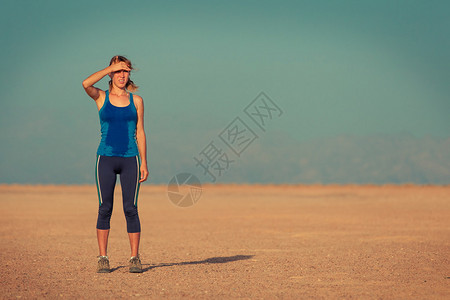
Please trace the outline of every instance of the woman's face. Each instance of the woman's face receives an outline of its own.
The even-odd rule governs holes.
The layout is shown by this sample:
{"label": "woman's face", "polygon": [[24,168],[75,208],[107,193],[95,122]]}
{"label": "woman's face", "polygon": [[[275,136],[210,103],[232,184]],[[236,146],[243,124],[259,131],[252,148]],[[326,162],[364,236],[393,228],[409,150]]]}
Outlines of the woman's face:
{"label": "woman's face", "polygon": [[112,72],[110,75],[113,85],[121,89],[125,88],[128,82],[129,78],[129,71],[123,70],[119,70],[121,71]]}

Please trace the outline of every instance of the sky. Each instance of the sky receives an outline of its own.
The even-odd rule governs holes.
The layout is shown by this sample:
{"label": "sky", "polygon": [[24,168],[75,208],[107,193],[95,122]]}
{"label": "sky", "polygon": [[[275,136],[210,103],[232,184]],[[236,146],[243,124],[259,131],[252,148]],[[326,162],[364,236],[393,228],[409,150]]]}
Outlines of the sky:
{"label": "sky", "polygon": [[[98,115],[95,104],[84,92],[81,82],[91,74],[106,67],[111,57],[117,54],[126,55],[137,69],[130,76],[140,88],[137,94],[143,97],[145,105],[145,127],[147,135],[151,183],[165,183],[178,172],[189,169],[198,173],[202,181],[208,181],[193,159],[238,116],[253,128],[259,140],[248,147],[247,156],[235,157],[235,165],[216,182],[259,182],[384,183],[388,182],[449,183],[448,172],[429,167],[425,173],[424,166],[449,166],[450,110],[450,58],[450,1],[128,1],[49,1],[5,0],[0,13],[2,71],[0,75],[0,144],[0,183],[93,183],[93,166],[100,135]],[[311,161],[311,144],[332,147],[345,140],[354,150],[362,145],[354,141],[371,143],[381,137],[385,138],[378,153],[367,152],[359,158],[373,168],[394,158],[378,155],[387,152],[401,156],[412,144],[421,149],[421,163],[410,168],[406,160],[399,168],[410,173],[394,177],[378,169],[376,177],[368,177],[362,181],[349,175],[355,170],[349,169],[338,178],[326,176],[319,163],[329,165],[336,153],[327,153]],[[281,115],[270,120],[265,131],[246,118],[244,110],[263,91],[282,111]],[[271,165],[273,177],[259,177],[263,165]],[[305,160],[310,162],[308,176],[301,176]],[[96,85],[106,90],[108,81],[102,80]],[[291,164],[296,167],[287,171],[279,166]]]}

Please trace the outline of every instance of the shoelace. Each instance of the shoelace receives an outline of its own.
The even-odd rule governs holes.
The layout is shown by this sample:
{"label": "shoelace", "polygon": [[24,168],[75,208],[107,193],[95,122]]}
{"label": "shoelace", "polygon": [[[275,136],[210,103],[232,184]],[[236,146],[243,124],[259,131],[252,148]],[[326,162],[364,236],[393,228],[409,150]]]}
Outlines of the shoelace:
{"label": "shoelace", "polygon": [[132,257],[131,257],[129,261],[132,262],[140,262],[140,260],[139,256],[134,256]]}

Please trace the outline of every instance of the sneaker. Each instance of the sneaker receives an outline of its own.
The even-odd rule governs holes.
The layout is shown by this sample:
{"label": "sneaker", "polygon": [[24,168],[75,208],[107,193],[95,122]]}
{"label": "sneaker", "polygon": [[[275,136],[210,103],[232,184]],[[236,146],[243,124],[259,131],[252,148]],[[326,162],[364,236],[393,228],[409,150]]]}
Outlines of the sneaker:
{"label": "sneaker", "polygon": [[141,262],[139,256],[134,256],[129,259],[130,264],[129,271],[131,273],[142,273],[142,267]]}
{"label": "sneaker", "polygon": [[109,258],[106,256],[98,256],[98,260],[97,273],[109,273],[111,272],[109,262]]}

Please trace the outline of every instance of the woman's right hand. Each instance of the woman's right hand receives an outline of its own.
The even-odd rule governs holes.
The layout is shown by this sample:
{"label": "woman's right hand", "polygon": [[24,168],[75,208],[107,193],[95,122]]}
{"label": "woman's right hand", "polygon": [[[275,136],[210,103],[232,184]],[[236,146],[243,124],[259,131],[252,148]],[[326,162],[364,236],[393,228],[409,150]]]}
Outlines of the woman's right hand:
{"label": "woman's right hand", "polygon": [[127,71],[131,71],[130,67],[124,62],[122,61],[115,63],[109,66],[109,68],[111,72],[115,72],[123,70]]}
{"label": "woman's right hand", "polygon": [[[128,72],[132,70],[126,63],[121,61],[113,64],[93,74],[84,80],[82,84],[86,92],[90,97],[96,101],[100,98],[104,99],[105,92],[93,86],[96,83],[101,80],[104,76],[108,75],[112,75],[111,73],[123,70]],[[103,102],[101,101],[96,103],[101,106]]]}

